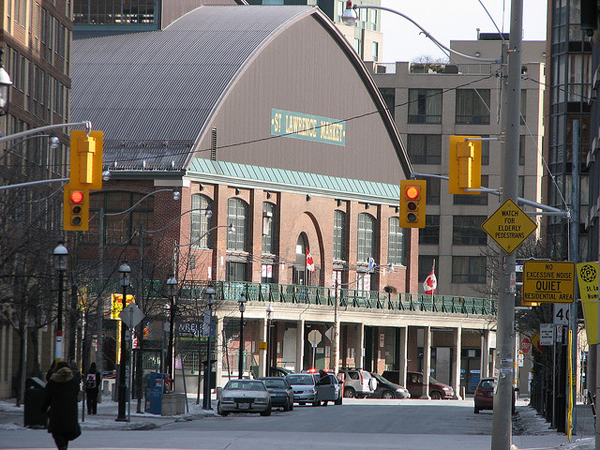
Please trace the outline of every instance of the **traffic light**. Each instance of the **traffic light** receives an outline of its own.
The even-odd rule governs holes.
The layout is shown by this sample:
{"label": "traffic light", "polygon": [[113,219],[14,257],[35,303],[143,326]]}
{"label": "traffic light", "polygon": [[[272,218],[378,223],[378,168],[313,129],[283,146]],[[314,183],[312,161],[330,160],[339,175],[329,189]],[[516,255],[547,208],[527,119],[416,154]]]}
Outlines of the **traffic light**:
{"label": "traffic light", "polygon": [[89,191],[90,190],[71,185],[70,183],[64,186],[63,223],[63,230],[80,231],[87,231],[89,228]]}
{"label": "traffic light", "polygon": [[425,228],[426,204],[426,180],[401,180],[400,202],[399,215],[399,225],[403,228]]}
{"label": "traffic light", "polygon": [[103,147],[103,132],[98,130],[91,130],[88,135],[85,130],[72,130],[71,135],[70,162],[70,185],[84,189],[89,189],[98,190],[102,189],[102,169]]}
{"label": "traffic light", "polygon": [[481,189],[481,140],[465,140],[468,139],[481,139],[481,136],[464,136],[450,135],[449,184],[449,194],[464,194],[479,195],[480,191],[468,191],[467,189]]}

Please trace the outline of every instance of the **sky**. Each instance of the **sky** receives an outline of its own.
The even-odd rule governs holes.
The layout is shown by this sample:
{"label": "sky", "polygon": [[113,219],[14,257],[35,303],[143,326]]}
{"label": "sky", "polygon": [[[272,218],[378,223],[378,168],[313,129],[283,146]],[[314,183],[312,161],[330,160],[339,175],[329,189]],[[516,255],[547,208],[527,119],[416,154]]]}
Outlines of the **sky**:
{"label": "sky", "polygon": [[[450,47],[450,40],[477,40],[477,27],[482,33],[497,32],[491,17],[501,31],[506,33],[510,32],[510,12],[511,0],[381,0],[382,6],[398,11],[409,17],[445,46]],[[417,27],[401,16],[385,11],[381,11],[381,21],[384,40],[381,62],[388,63],[399,61],[410,62],[421,56],[427,55],[437,59],[447,59],[439,48],[429,39],[425,37]],[[523,0],[523,40],[546,40],[546,20],[547,0]],[[482,5],[488,10],[489,17]]]}

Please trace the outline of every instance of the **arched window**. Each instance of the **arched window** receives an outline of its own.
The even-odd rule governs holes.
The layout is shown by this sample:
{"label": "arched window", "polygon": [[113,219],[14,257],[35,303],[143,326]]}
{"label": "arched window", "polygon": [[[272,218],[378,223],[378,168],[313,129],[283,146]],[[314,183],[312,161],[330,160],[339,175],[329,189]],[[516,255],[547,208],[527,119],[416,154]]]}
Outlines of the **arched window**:
{"label": "arched window", "polygon": [[368,258],[374,256],[376,240],[375,239],[375,218],[369,214],[365,213],[361,213],[358,217],[358,241],[357,262],[366,262]]}
{"label": "arched window", "polygon": [[247,247],[247,212],[248,208],[246,203],[242,200],[237,198],[230,198],[228,202],[228,213],[227,215],[228,219],[227,224],[235,226],[235,233],[227,233],[227,250],[238,251],[246,251]]}
{"label": "arched window", "polygon": [[210,233],[207,232],[211,227],[211,219],[206,216],[206,210],[211,209],[211,199],[201,194],[194,194],[191,199],[192,212],[191,213],[191,233],[190,242],[192,246],[200,248],[211,248],[211,244]]}
{"label": "arched window", "polygon": [[335,260],[342,260],[342,261],[346,259],[345,239],[346,231],[346,215],[343,211],[335,210],[334,213],[333,245],[333,256]]}
{"label": "arched window", "polygon": [[391,217],[388,222],[388,264],[404,265],[404,258],[405,238],[404,229],[399,226],[399,217]]}
{"label": "arched window", "polygon": [[263,202],[263,218],[262,241],[262,254],[273,254],[275,249],[275,216],[275,204],[268,202]]}

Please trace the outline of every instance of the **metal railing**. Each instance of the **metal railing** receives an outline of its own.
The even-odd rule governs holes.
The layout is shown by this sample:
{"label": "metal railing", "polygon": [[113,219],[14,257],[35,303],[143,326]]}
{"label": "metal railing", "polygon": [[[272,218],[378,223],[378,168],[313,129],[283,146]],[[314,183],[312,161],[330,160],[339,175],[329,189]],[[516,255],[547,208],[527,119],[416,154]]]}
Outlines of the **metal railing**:
{"label": "metal railing", "polygon": [[[435,295],[404,293],[391,293],[376,291],[367,291],[356,289],[345,289],[339,288],[337,294],[340,308],[398,311],[436,312],[454,314],[470,314],[486,316],[497,314],[497,300],[493,299],[459,296]],[[185,282],[181,292],[181,299],[202,298],[205,287],[211,284],[216,291],[216,298],[228,301],[237,301],[243,293],[248,302],[319,305],[334,307],[336,295],[334,288],[310,286],[243,282],[203,282]]]}

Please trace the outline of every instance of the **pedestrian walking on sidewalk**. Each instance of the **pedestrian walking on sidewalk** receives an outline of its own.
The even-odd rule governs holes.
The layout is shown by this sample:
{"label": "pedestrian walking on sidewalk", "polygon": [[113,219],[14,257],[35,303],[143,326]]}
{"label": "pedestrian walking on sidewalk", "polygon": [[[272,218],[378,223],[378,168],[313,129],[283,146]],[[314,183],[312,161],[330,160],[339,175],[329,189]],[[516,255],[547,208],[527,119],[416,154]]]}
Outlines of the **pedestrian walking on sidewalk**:
{"label": "pedestrian walking on sidewalk", "polygon": [[99,387],[101,384],[101,376],[98,370],[95,362],[92,362],[88,371],[85,377],[85,386],[87,406],[87,411],[89,415],[97,415],[97,408],[99,391]]}
{"label": "pedestrian walking on sidewalk", "polygon": [[74,375],[67,362],[61,361],[56,364],[54,373],[51,376],[45,388],[45,399],[43,405],[43,411],[49,414],[49,419],[48,432],[52,434],[58,450],[66,450],[68,447],[68,442],[75,439],[81,435],[81,429],[78,422],[78,412],[77,408],[78,402],[79,384]]}

